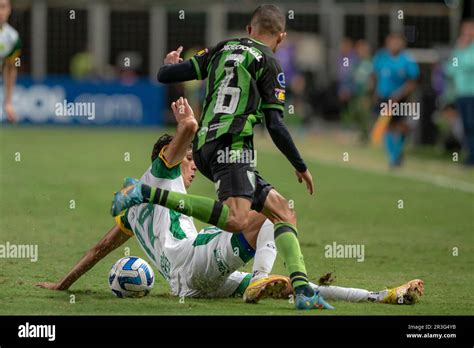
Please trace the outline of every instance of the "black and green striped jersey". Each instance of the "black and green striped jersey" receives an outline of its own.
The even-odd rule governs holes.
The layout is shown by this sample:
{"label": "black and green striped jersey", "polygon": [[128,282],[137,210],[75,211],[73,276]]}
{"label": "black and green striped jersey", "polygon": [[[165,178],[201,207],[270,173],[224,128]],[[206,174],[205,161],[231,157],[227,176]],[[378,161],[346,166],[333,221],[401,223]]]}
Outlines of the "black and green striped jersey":
{"label": "black and green striped jersey", "polygon": [[198,79],[207,79],[206,92],[200,123],[200,127],[195,138],[194,150],[198,150],[206,143],[226,134],[240,135],[241,137],[253,135],[253,128],[255,124],[261,123],[263,116],[262,110],[266,108],[284,109],[285,95],[285,78],[280,65],[270,48],[258,41],[248,38],[226,40],[209,49],[204,49],[191,58],[195,68]]}

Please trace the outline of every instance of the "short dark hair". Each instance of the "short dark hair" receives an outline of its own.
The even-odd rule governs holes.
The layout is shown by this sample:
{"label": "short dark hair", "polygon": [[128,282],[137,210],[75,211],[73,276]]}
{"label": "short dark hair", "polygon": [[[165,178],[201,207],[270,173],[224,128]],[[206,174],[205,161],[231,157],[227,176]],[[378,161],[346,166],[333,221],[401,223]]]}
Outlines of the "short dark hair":
{"label": "short dark hair", "polygon": [[274,5],[270,4],[264,4],[257,7],[254,11],[251,18],[250,25],[257,28],[260,33],[265,33],[273,35],[277,35],[285,30],[286,20],[284,15],[280,8]]}
{"label": "short dark hair", "polygon": [[151,162],[155,161],[158,157],[163,147],[167,145],[172,141],[173,137],[172,135],[167,134],[163,134],[156,142],[154,145],[151,157]]}

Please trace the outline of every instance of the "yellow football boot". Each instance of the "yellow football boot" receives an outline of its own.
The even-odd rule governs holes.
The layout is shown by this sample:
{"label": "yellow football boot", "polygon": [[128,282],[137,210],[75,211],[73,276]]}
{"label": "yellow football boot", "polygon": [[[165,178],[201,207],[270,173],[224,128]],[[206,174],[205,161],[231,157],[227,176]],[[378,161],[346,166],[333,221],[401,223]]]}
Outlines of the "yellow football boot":
{"label": "yellow football boot", "polygon": [[288,277],[277,275],[269,275],[269,276],[254,280],[249,285],[245,291],[243,296],[244,302],[249,303],[256,303],[262,299],[267,297],[272,298],[279,299],[284,298],[288,298],[293,291]]}
{"label": "yellow football boot", "polygon": [[383,298],[381,302],[383,303],[412,305],[419,301],[424,292],[424,282],[419,279],[414,279],[396,288],[388,289],[387,295]]}

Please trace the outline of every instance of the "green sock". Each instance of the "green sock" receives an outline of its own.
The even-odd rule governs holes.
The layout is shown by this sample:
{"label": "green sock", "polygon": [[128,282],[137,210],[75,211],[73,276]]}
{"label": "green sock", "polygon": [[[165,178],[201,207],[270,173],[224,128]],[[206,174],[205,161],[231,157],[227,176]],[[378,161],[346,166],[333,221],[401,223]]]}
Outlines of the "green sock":
{"label": "green sock", "polygon": [[282,256],[287,269],[290,275],[290,279],[293,287],[294,288],[304,285],[308,285],[308,281],[304,260],[296,234],[297,234],[296,227],[288,223],[282,222],[274,225],[274,233],[276,246],[279,254]]}
{"label": "green sock", "polygon": [[229,211],[228,207],[220,202],[206,197],[198,196],[166,190],[144,184],[142,184],[142,192],[145,202],[148,202],[161,205],[167,208],[195,218],[203,222],[208,223],[223,229],[227,222]]}

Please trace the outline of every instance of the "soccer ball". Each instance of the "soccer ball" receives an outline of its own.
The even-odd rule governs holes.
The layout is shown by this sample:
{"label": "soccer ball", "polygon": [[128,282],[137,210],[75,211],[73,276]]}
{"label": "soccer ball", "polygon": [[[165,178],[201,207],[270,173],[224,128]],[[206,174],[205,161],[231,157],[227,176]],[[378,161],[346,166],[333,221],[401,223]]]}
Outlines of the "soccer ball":
{"label": "soccer ball", "polygon": [[120,298],[127,297],[142,297],[147,295],[152,289],[154,282],[154,272],[148,263],[139,257],[130,256],[122,258],[114,264],[109,274],[109,284],[110,288],[115,295]]}

